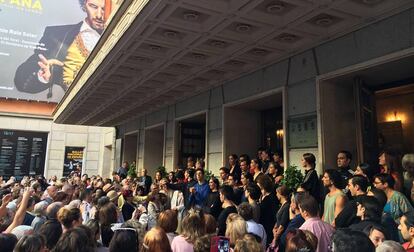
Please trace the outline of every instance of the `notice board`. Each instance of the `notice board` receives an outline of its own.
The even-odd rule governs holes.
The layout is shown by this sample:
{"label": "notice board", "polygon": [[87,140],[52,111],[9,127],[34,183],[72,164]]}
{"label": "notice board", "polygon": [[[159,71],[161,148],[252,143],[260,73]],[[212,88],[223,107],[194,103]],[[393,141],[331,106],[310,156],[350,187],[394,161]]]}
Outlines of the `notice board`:
{"label": "notice board", "polygon": [[14,175],[18,180],[25,176],[43,175],[44,173],[45,159],[48,134],[47,132],[41,132],[25,131],[0,129],[0,174],[7,178]]}

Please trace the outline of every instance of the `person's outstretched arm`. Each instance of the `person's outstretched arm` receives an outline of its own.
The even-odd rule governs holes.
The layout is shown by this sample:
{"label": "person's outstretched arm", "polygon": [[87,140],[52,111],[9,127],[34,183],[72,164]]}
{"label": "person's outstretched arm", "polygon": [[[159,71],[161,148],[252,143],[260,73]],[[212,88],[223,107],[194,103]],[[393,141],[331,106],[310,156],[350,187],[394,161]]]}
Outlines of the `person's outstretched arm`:
{"label": "person's outstretched arm", "polygon": [[19,207],[10,226],[6,229],[5,233],[9,233],[16,227],[22,224],[24,220],[26,212],[29,199],[33,191],[34,190],[29,187],[26,187],[24,190],[23,197]]}

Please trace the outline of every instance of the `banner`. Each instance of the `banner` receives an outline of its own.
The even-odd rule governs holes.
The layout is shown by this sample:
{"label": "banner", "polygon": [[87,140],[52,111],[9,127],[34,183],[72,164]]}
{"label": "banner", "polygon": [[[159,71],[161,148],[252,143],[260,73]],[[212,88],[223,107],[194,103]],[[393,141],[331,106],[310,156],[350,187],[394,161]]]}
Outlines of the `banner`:
{"label": "banner", "polygon": [[53,102],[59,102],[96,45],[114,13],[123,0],[0,0],[0,97],[34,100]]}
{"label": "banner", "polygon": [[42,132],[19,131],[15,130],[0,130],[0,175],[8,178],[11,176],[15,176],[18,180],[25,176],[44,175],[44,170],[45,160],[47,141],[48,133]]}
{"label": "banner", "polygon": [[65,147],[65,155],[63,172],[63,176],[68,176],[72,172],[78,172],[79,174],[82,172],[82,168],[83,156],[84,147]]}

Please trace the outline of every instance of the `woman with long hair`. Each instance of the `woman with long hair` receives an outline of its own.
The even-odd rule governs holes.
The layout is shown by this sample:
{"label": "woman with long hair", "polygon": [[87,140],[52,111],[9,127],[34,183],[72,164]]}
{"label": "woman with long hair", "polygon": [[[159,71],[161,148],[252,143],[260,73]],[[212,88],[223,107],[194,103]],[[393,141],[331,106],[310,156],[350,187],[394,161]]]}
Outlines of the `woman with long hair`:
{"label": "woman with long hair", "polygon": [[392,176],[395,181],[394,190],[401,192],[402,192],[403,186],[403,178],[402,169],[401,165],[400,160],[396,155],[388,151],[382,151],[380,154],[378,160],[379,158],[380,173],[390,174]]}
{"label": "woman with long hair", "polygon": [[276,197],[274,190],[274,184],[268,176],[263,176],[258,179],[257,184],[261,190],[260,211],[260,216],[259,223],[262,224],[265,229],[267,236],[267,240],[266,245],[268,245],[272,242],[273,238],[273,234],[272,230],[276,222],[276,214],[279,203],[278,199]]}
{"label": "woman with long hair", "polygon": [[290,199],[290,192],[288,188],[284,185],[280,186],[276,189],[276,195],[281,205],[276,215],[276,222],[275,226],[273,230],[273,236],[274,234],[273,243],[277,243],[279,239],[285,230],[286,230],[289,223],[289,219]]}
{"label": "woman with long hair", "polygon": [[171,244],[171,248],[173,252],[193,252],[194,243],[198,237],[204,236],[205,232],[205,225],[204,214],[202,211],[194,209],[190,209],[187,214],[184,218],[182,222],[182,230],[180,235],[176,236],[173,240]]}
{"label": "woman with long hair", "polygon": [[101,232],[102,242],[105,247],[108,247],[114,233],[111,229],[111,225],[115,223],[117,223],[118,215],[117,209],[115,205],[111,202],[106,204],[100,208],[98,214],[99,218],[99,222],[101,226]]}
{"label": "woman with long hair", "polygon": [[226,221],[226,229],[225,236],[229,238],[230,244],[230,245],[233,249],[238,239],[242,239],[243,237],[247,232],[247,224],[245,220],[239,215],[235,213],[231,213],[228,217]]}
{"label": "woman with long hair", "polygon": [[302,157],[301,162],[302,166],[305,171],[305,175],[303,180],[300,186],[300,188],[310,193],[310,195],[314,197],[318,202],[321,202],[320,183],[318,175],[316,169],[316,160],[315,156],[311,153],[305,153]]}

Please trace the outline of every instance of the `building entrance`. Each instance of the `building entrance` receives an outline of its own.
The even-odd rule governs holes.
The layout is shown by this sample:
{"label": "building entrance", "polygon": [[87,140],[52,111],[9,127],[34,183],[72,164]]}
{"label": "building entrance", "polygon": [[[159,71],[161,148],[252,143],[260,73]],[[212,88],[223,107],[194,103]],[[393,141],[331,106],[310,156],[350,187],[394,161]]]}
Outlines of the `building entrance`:
{"label": "building entrance", "polygon": [[378,156],[384,150],[394,154],[400,161],[403,154],[414,151],[414,76],[410,68],[414,62],[414,56],[365,67],[344,75],[319,80],[319,103],[320,137],[323,168],[326,169],[336,167],[336,153],[341,150],[349,150],[354,156],[352,167],[362,162],[368,163],[375,169],[379,169]]}
{"label": "building entrance", "polygon": [[255,98],[239,103],[230,105],[224,107],[224,163],[227,164],[227,157],[232,154],[248,154],[251,158],[256,157],[258,148],[262,147],[278,153],[283,157],[284,136],[283,117],[283,97],[281,92],[267,96]]}

